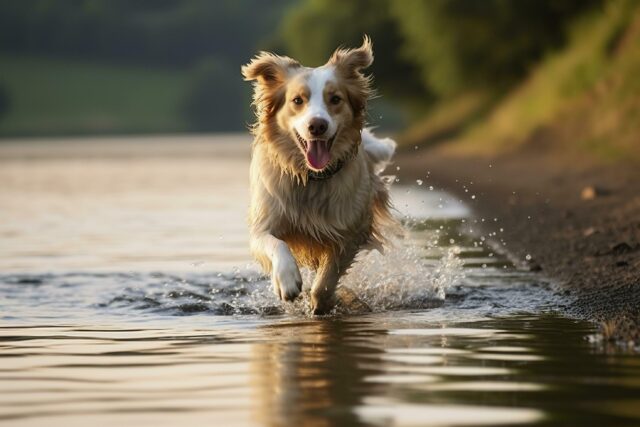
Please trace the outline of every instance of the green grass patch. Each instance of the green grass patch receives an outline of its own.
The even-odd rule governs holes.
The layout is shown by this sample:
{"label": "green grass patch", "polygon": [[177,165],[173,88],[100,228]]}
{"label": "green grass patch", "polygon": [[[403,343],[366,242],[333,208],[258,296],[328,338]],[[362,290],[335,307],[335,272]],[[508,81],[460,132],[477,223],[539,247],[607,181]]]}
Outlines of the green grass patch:
{"label": "green grass patch", "polygon": [[175,132],[186,130],[187,126],[180,110],[188,79],[186,71],[103,64],[85,61],[43,58],[39,57],[6,55],[0,56],[0,85],[6,93],[8,108],[0,117],[0,136],[48,135],[114,133]]}

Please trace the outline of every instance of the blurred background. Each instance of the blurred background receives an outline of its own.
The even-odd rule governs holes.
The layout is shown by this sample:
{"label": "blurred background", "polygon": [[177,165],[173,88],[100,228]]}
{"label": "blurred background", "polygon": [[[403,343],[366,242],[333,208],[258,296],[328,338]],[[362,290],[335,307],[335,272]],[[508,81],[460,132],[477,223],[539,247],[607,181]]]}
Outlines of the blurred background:
{"label": "blurred background", "polygon": [[638,2],[633,0],[405,0],[320,0],[226,1],[182,0],[4,0],[0,2],[0,137],[243,131],[251,121],[250,86],[241,80],[239,68],[261,49],[291,56],[310,66],[322,65],[337,45],[358,46],[364,33],[372,36],[377,60],[372,69],[381,96],[373,102],[369,121],[387,131],[400,132],[400,140],[407,144],[437,142],[454,137],[472,137],[474,145],[498,146],[525,138],[542,125],[552,125],[559,120],[577,132],[574,143],[611,157],[633,155],[639,120],[640,68]]}

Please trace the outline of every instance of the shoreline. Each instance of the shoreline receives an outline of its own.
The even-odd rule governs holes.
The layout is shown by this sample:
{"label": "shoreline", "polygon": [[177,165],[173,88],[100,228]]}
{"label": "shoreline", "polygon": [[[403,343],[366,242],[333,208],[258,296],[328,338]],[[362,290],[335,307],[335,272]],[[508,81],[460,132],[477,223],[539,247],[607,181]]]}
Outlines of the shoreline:
{"label": "shoreline", "polygon": [[571,315],[599,323],[604,338],[611,341],[640,343],[640,191],[640,171],[631,166],[579,158],[577,154],[553,148],[541,150],[525,146],[509,153],[494,156],[471,154],[453,150],[447,144],[434,147],[400,148],[394,164],[401,168],[396,173],[402,182],[414,182],[418,179],[456,195],[465,201],[478,217],[480,227],[486,234],[493,233],[517,261],[557,282],[560,291],[575,301],[566,309]]}

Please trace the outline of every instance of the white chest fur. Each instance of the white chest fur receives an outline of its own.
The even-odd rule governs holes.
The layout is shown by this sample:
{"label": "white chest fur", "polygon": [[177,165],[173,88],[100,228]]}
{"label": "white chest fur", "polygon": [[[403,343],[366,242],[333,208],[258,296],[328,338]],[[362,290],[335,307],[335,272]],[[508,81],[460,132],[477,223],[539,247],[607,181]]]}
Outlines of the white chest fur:
{"label": "white chest fur", "polygon": [[344,238],[344,231],[358,229],[360,224],[366,228],[368,220],[366,216],[370,209],[372,201],[372,184],[364,153],[360,153],[338,173],[328,179],[319,181],[309,181],[305,184],[290,175],[281,173],[268,159],[264,158],[265,153],[257,146],[253,154],[251,171],[252,197],[250,216],[252,232],[273,232],[277,230],[306,234],[321,240],[327,239],[334,240]]}

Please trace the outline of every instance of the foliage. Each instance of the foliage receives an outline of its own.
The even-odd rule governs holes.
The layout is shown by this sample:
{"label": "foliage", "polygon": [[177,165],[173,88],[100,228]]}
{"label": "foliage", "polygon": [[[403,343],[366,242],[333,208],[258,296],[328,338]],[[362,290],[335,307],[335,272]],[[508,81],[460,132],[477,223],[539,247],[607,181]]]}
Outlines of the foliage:
{"label": "foliage", "polygon": [[374,71],[381,86],[390,87],[395,96],[418,95],[425,104],[425,93],[440,98],[447,98],[468,90],[485,90],[500,91],[522,78],[534,63],[548,50],[559,46],[564,40],[566,25],[573,17],[597,4],[600,0],[586,0],[578,2],[571,0],[379,0],[370,1],[308,0],[294,8],[284,21],[282,35],[289,52],[314,64],[322,63],[333,47],[341,43],[357,44],[363,33],[369,33],[376,44],[376,52],[383,60],[378,62]]}
{"label": "foliage", "polygon": [[412,59],[403,57],[400,48],[402,41],[396,22],[389,13],[389,0],[309,0],[297,4],[284,18],[279,35],[286,53],[309,66],[318,66],[326,62],[333,51],[339,46],[356,47],[360,45],[364,34],[368,34],[374,40],[374,55],[381,60],[375,60],[371,70],[383,93],[392,93],[396,99],[403,102],[428,103],[431,98],[429,92],[420,82],[419,69]]}
{"label": "foliage", "polygon": [[[243,129],[250,97],[240,87],[239,69],[257,50],[266,48],[295,57],[310,66],[321,65],[338,45],[357,46],[365,33],[373,37],[376,59],[371,70],[384,97],[377,104],[387,117],[391,100],[415,115],[446,101],[477,96],[492,101],[522,80],[542,58],[563,45],[571,21],[608,0],[378,0],[240,0],[25,0],[0,2],[0,52],[14,64],[13,73],[27,63],[19,57],[34,60],[34,67],[5,80],[7,64],[3,63],[3,83],[11,102],[0,129],[25,132],[30,123],[39,132],[83,131],[109,132],[151,129],[218,130]],[[566,84],[565,93],[578,92],[600,75],[596,67],[575,68],[574,81]],[[131,116],[123,117],[117,111],[118,100],[129,100]],[[55,57],[51,80],[47,68],[37,66],[39,56],[44,63]],[[164,122],[152,125],[147,121],[160,109]],[[101,77],[110,83],[108,89],[88,85]],[[132,98],[131,93],[141,96],[134,80],[149,98]],[[452,128],[440,119],[434,129]],[[89,69],[96,71],[95,79],[84,73]],[[49,93],[53,94],[35,103],[34,99]],[[487,108],[478,102],[476,111]]]}
{"label": "foliage", "polygon": [[610,0],[605,5],[604,10],[597,10],[576,21],[570,28],[570,40],[566,48],[546,57],[530,76],[501,101],[485,119],[466,130],[458,139],[458,147],[468,151],[495,151],[512,149],[519,144],[534,143],[540,139],[540,135],[555,135],[555,142],[563,141],[567,148],[609,159],[640,160],[640,154],[637,143],[640,132],[640,81],[637,77],[640,73],[640,6],[636,0]]}
{"label": "foliage", "polygon": [[391,12],[397,19],[405,40],[403,50],[405,57],[414,59],[421,69],[424,84],[442,97],[454,96],[465,90],[490,87],[499,90],[512,84],[525,75],[532,65],[548,50],[559,46],[565,39],[565,26],[574,16],[592,6],[597,1],[549,0],[409,0],[400,2],[390,2]]}
{"label": "foliage", "polygon": [[214,57],[240,65],[270,32],[290,0],[244,0],[240,2],[232,0],[53,0],[0,1],[0,50],[5,52],[41,54],[116,62],[148,65],[191,66],[204,57]]}

